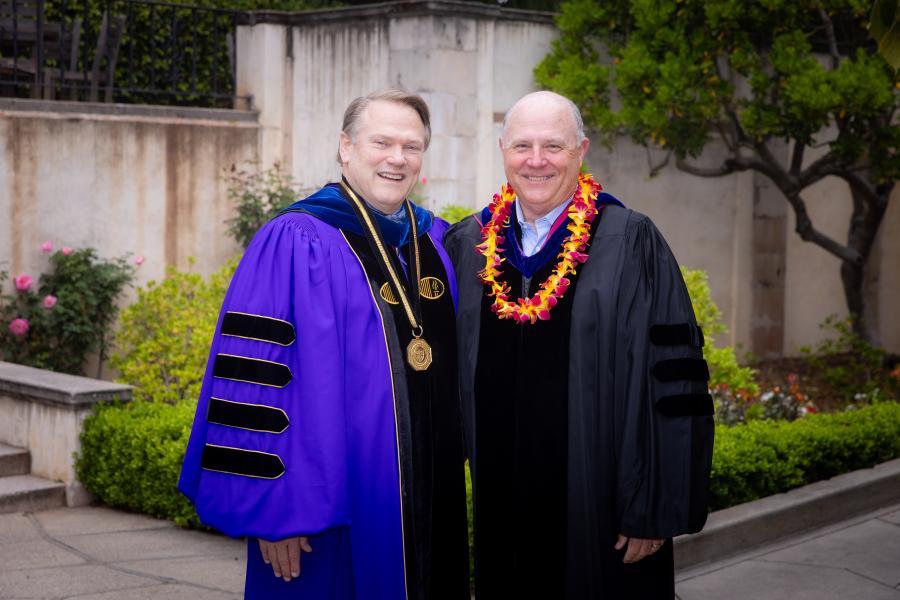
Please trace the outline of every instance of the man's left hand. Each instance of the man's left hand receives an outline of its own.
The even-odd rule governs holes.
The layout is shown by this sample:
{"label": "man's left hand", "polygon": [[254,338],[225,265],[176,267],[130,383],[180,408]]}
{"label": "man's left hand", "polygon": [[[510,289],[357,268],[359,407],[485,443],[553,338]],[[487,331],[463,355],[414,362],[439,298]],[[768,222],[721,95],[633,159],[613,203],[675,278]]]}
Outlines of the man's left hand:
{"label": "man's left hand", "polygon": [[654,553],[659,550],[666,541],[662,539],[650,539],[630,538],[620,533],[614,549],[620,550],[627,544],[627,549],[623,561],[625,563],[634,563]]}

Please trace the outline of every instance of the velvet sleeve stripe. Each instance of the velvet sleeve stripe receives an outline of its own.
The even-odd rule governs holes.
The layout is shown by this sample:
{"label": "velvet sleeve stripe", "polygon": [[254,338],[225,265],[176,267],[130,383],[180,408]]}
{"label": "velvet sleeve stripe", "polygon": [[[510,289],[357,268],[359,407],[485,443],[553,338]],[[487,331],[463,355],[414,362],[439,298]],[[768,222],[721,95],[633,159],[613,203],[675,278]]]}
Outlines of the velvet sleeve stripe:
{"label": "velvet sleeve stripe", "polygon": [[295,340],[295,333],[294,326],[288,321],[265,316],[232,311],[228,311],[223,318],[221,329],[221,335],[230,336],[272,343],[284,346],[290,346]]}
{"label": "velvet sleeve stripe", "polygon": [[650,339],[653,344],[659,346],[668,346],[683,345],[696,346],[702,348],[705,342],[701,327],[686,322],[675,324],[661,324],[653,325],[650,330]]}
{"label": "velvet sleeve stripe", "polygon": [[291,371],[287,365],[270,361],[220,353],[216,355],[213,371],[213,377],[279,388],[285,387],[292,379]]}
{"label": "velvet sleeve stripe", "polygon": [[678,358],[658,362],[653,366],[652,371],[653,375],[659,380],[663,382],[668,382],[685,380],[696,381],[708,381],[710,376],[706,361],[702,359],[688,358]]}
{"label": "velvet sleeve stripe", "polygon": [[257,478],[270,479],[277,479],[285,473],[285,467],[280,457],[274,454],[237,448],[206,444],[203,451],[201,462],[201,467],[206,470]]}
{"label": "velvet sleeve stripe", "polygon": [[259,432],[280,433],[287,429],[289,422],[287,414],[281,409],[264,405],[238,402],[212,397],[209,403],[207,420],[212,423]]}
{"label": "velvet sleeve stripe", "polygon": [[663,414],[670,417],[689,416],[710,416],[714,414],[714,407],[713,400],[710,394],[707,393],[703,394],[680,394],[665,396],[659,399],[656,403],[656,409]]}

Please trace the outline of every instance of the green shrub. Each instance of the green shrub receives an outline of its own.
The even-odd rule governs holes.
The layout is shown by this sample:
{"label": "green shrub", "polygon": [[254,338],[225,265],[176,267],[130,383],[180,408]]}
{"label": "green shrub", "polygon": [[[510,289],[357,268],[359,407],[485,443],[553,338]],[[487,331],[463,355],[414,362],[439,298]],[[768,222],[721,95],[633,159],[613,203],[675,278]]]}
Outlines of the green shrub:
{"label": "green shrub", "polygon": [[693,270],[682,267],[682,271],[694,309],[698,324],[702,327],[705,339],[704,354],[710,369],[710,388],[715,388],[723,385],[732,390],[739,390],[753,395],[758,394],[759,390],[755,378],[755,372],[752,368],[739,366],[733,347],[728,346],[720,348],[714,345],[715,337],[728,330],[721,320],[721,313],[711,297],[707,274],[701,270]]}
{"label": "green shrub", "polygon": [[232,260],[207,279],[198,274],[169,269],[167,278],[158,283],[151,280],[144,289],[138,289],[138,300],[123,311],[120,328],[116,340],[116,352],[111,359],[111,365],[120,372],[120,381],[134,386],[134,395],[137,400],[171,403],[195,399],[199,396],[202,379],[219,311],[237,262]]}
{"label": "green shrub", "polygon": [[243,248],[247,247],[258,230],[300,197],[292,177],[282,172],[277,162],[273,167],[260,172],[254,168],[237,170],[234,166],[226,178],[229,200],[236,205],[237,213],[235,217],[226,221],[228,232]]}
{"label": "green shrub", "polygon": [[473,209],[455,204],[452,204],[442,207],[437,215],[451,224],[458,222],[475,212]]}
{"label": "green shrub", "polygon": [[900,403],[887,402],[844,413],[810,415],[795,421],[754,421],[732,427],[717,426],[711,485],[711,508],[715,510],[774,494],[853,470],[870,467],[881,462],[900,457]]}
{"label": "green shrub", "polygon": [[81,450],[76,459],[76,471],[81,482],[108,505],[170,519],[181,526],[198,527],[200,522],[191,504],[176,488],[195,409],[195,403],[185,402],[173,405],[135,401],[126,405],[114,404],[98,405],[94,413],[86,418],[81,435]]}
{"label": "green shrub", "polygon": [[[9,294],[0,294],[0,359],[59,372],[82,375],[85,358],[92,352],[99,353],[101,366],[104,358],[109,330],[118,312],[117,298],[134,277],[134,266],[123,257],[108,260],[99,258],[93,248],[73,249],[65,248],[49,255],[49,270],[41,276],[36,287],[31,276],[23,273],[14,278],[14,290]],[[0,271],[0,287],[9,276],[5,271]],[[52,252],[52,243],[45,242],[45,252]]]}

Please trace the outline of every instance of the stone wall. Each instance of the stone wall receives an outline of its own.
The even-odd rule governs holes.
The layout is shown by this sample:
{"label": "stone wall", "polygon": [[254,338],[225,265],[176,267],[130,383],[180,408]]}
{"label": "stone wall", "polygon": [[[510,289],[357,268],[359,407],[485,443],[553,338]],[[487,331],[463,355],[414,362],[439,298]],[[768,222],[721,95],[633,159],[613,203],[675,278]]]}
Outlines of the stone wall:
{"label": "stone wall", "polygon": [[58,246],[95,247],[103,257],[131,254],[147,259],[138,272],[140,283],[163,277],[167,265],[187,268],[193,259],[201,272],[211,271],[240,250],[225,232],[224,221],[233,215],[223,178],[230,165],[257,160],[259,127],[252,112],[0,99],[0,269],[36,274],[44,270],[46,258],[39,252],[42,241],[51,240]]}

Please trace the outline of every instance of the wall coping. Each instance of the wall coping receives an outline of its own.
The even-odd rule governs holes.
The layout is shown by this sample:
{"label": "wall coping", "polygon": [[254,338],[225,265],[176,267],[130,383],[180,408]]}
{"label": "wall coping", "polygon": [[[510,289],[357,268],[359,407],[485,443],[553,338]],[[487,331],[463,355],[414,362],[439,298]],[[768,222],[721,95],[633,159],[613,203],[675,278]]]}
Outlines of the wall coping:
{"label": "wall coping", "polygon": [[73,409],[91,406],[100,402],[117,401],[130,401],[132,397],[132,386],[61,373],[0,361],[0,394],[9,394],[21,399]]}
{"label": "wall coping", "polygon": [[6,112],[52,113],[74,115],[95,115],[121,117],[134,117],[160,119],[182,119],[212,121],[257,123],[259,114],[257,111],[192,107],[127,104],[56,101],[9,98],[0,98],[0,117]]}
{"label": "wall coping", "polygon": [[554,24],[555,12],[505,8],[496,5],[467,2],[456,0],[401,0],[394,2],[387,2],[347,7],[329,8],[295,12],[275,11],[251,11],[237,15],[237,22],[242,25],[275,24],[298,26],[303,25],[313,25],[370,19],[397,18],[432,15],[547,24]]}

